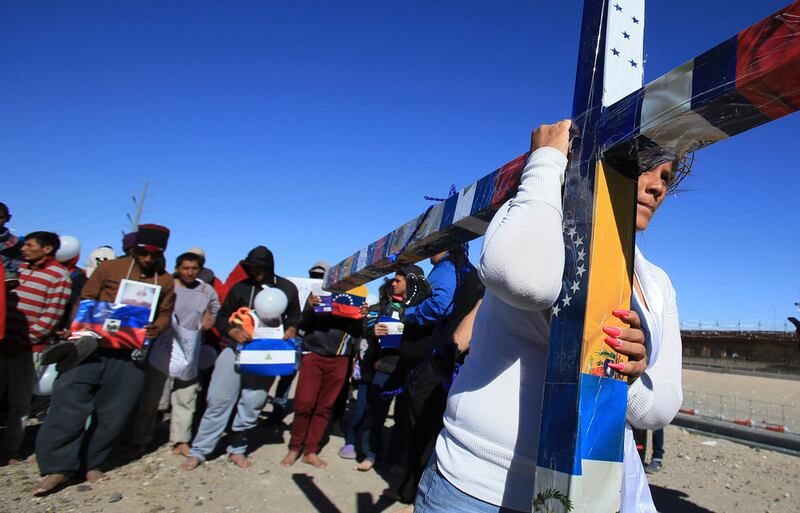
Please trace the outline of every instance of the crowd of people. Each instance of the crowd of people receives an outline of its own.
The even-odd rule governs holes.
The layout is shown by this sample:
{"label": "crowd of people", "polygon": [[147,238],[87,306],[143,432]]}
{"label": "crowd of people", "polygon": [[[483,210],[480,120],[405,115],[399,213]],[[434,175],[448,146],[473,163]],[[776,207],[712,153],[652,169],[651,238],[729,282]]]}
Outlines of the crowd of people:
{"label": "crowd of people", "polygon": [[[169,443],[173,452],[186,458],[180,468],[190,472],[213,455],[224,436],[229,460],[239,467],[249,468],[248,434],[257,428],[274,382],[278,380],[266,429],[277,426],[293,411],[288,452],[279,464],[289,467],[299,461],[323,469],[328,464],[319,454],[332,426],[331,415],[337,400],[347,405],[336,420],[346,439],[337,456],[359,460],[358,471],[370,471],[383,456],[384,427],[393,401],[395,421],[387,464],[405,476],[401,488],[385,492],[410,504],[439,430],[449,383],[467,348],[471,323],[483,290],[463,244],[434,256],[429,276],[416,265],[406,265],[381,286],[379,302],[362,305],[359,319],[314,312],[322,300],[318,292],[300,300],[296,284],[276,273],[273,253],[263,245],[250,250],[224,284],[205,265],[205,253],[194,247],[177,256],[173,272],[168,274],[164,257],[170,231],[161,225],[145,224],[123,238],[121,257],[108,245],[92,251],[86,268],[78,268],[77,239],[40,230],[18,238],[5,225],[12,217],[6,204],[0,204],[3,243],[4,331],[0,355],[5,398],[6,429],[3,441],[4,464],[19,462],[26,422],[39,399],[32,392],[47,365],[55,365],[58,373],[36,437],[36,460],[43,478],[33,492],[38,495],[56,492],[76,476],[95,482],[107,478],[103,470],[116,456],[127,462],[150,451],[159,418],[169,411]],[[284,338],[302,341],[292,410],[288,400],[294,374],[277,377],[240,372],[236,352],[253,339],[253,333],[234,321],[241,308],[253,309],[254,297],[265,286],[282,290],[288,302],[280,318]],[[115,301],[123,279],[160,286],[152,320],[144,328],[150,345],[144,359],[134,348],[105,345],[94,337],[75,337],[70,328],[82,300]],[[156,360],[173,342],[178,327],[200,326],[203,344],[217,356],[197,359],[195,375],[188,379],[172,378]],[[380,340],[390,320],[406,327],[399,344],[381,344]],[[322,279],[329,265],[320,260],[309,269],[308,278]],[[456,338],[459,346],[444,342]]]}
{"label": "crowd of people", "polygon": [[[77,239],[39,230],[18,238],[7,227],[12,212],[0,203],[0,239],[3,268],[0,314],[0,381],[5,428],[2,445],[4,465],[19,462],[27,421],[32,414],[43,420],[35,439],[35,456],[42,478],[32,492],[37,495],[55,493],[76,477],[95,482],[108,478],[104,471],[115,458],[135,459],[152,450],[157,423],[169,413],[169,445],[174,454],[183,456],[182,471],[192,471],[222,450],[232,464],[245,469],[253,464],[248,455],[254,430],[280,426],[293,410],[287,454],[277,463],[288,468],[299,462],[321,468],[328,466],[320,453],[335,422],[345,436],[337,457],[358,460],[357,470],[367,472],[379,464],[402,476],[401,485],[383,492],[415,512],[474,511],[528,511],[532,502],[538,433],[551,309],[560,292],[564,263],[561,203],[568,148],[569,121],[537,128],[518,192],[498,212],[488,228],[478,270],[470,261],[467,244],[459,244],[431,257],[432,270],[426,275],[418,265],[404,264],[380,288],[377,302],[364,302],[356,316],[334,315],[316,308],[324,301],[318,291],[301,298],[295,283],[277,274],[274,255],[265,245],[251,249],[223,284],[206,265],[202,248],[181,251],[170,274],[165,257],[170,231],[162,225],[144,224],[123,239],[120,257],[108,245],[92,251],[85,269],[78,267]],[[603,328],[609,348],[629,358],[627,363],[608,365],[628,380],[628,428],[658,429],[670,421],[680,404],[680,339],[673,291],[665,273],[636,253],[633,309],[609,312],[629,328]],[[84,302],[115,302],[123,282],[139,282],[160,288],[140,346],[112,344],[72,329]],[[258,335],[245,321],[260,291],[277,288],[287,300],[276,321],[282,340],[299,342],[293,409],[289,400],[295,373],[278,376],[246,372],[239,364],[240,354]],[[645,172],[639,182],[637,230],[644,230],[675,179],[674,161]],[[622,511],[650,511],[652,504],[639,460],[629,456],[627,432]],[[196,357],[174,374],[174,347],[185,332],[198,333]],[[58,373],[46,404],[34,392],[52,365]],[[323,278],[329,264],[318,260],[308,271],[309,278]],[[394,422],[387,441],[385,426],[393,402]],[[267,420],[259,421],[269,401],[273,405]]]}

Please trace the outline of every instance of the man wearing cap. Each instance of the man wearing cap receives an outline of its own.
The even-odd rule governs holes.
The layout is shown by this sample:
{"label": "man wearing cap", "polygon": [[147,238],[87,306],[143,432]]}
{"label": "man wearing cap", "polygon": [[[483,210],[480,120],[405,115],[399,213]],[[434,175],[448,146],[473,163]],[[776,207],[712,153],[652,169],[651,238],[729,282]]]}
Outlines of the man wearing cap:
{"label": "man wearing cap", "polygon": [[[44,477],[34,488],[33,493],[38,496],[49,493],[65,483],[76,473],[85,469],[87,482],[96,482],[107,478],[100,470],[128,417],[135,406],[144,381],[144,370],[142,365],[132,359],[131,349],[115,349],[100,347],[76,365],[60,374],[54,385],[51,409],[37,436],[36,454],[40,472]],[[133,255],[103,262],[90,277],[81,294],[81,299],[114,302],[122,279],[157,285],[161,287],[154,320],[145,326],[147,338],[153,340],[170,325],[175,296],[173,279],[156,265],[167,246],[169,230],[161,225],[145,224],[139,226]],[[85,430],[86,419],[92,417],[92,429]]]}
{"label": "man wearing cap", "polygon": [[135,249],[137,242],[137,232],[134,231],[124,234],[122,240],[122,248],[124,256],[131,256],[134,249]]}
{"label": "man wearing cap", "polygon": [[[319,296],[313,293],[307,298],[303,313],[301,327],[305,332],[302,345],[304,350],[299,371],[299,377],[295,395],[295,409],[288,454],[281,460],[281,465],[289,467],[294,464],[301,455],[303,462],[319,468],[324,468],[328,465],[318,454],[321,448],[321,441],[327,430],[331,411],[345,381],[353,344],[360,336],[361,321],[327,314],[315,314],[314,309],[321,301]],[[322,271],[323,275],[327,268],[327,263],[319,262],[310,269],[309,273]]]}
{"label": "man wearing cap", "polygon": [[200,271],[198,275],[198,279],[212,286],[218,295],[221,290],[223,285],[220,279],[215,275],[214,271],[206,266],[206,255],[204,250],[199,247],[194,247],[187,250],[187,253],[192,253],[200,257]]}
{"label": "man wearing cap", "polygon": [[226,427],[234,406],[238,408],[233,424],[227,451],[231,462],[242,468],[250,467],[252,463],[246,456],[248,431],[256,426],[259,415],[267,400],[267,393],[275,378],[250,374],[239,374],[235,366],[237,344],[245,344],[252,340],[252,336],[238,325],[230,323],[230,316],[241,307],[253,308],[255,296],[265,287],[273,287],[283,291],[288,300],[287,307],[281,316],[284,332],[284,339],[295,338],[300,320],[300,311],[297,287],[288,280],[275,274],[273,253],[264,246],[257,246],[240,263],[248,278],[235,284],[228,293],[217,316],[216,327],[222,336],[221,341],[222,350],[216,361],[208,392],[208,403],[187,459],[181,466],[184,470],[193,470],[203,463],[214,450]]}
{"label": "man wearing cap", "polygon": [[18,452],[24,437],[24,426],[30,412],[35,376],[32,352],[41,352],[52,338],[63,315],[69,298],[71,284],[68,270],[54,258],[60,244],[59,236],[51,232],[37,231],[27,235],[21,251],[25,262],[18,267],[18,285],[7,294],[7,332],[0,345],[0,388],[8,391],[7,425],[3,439],[4,460],[12,464],[19,460]]}

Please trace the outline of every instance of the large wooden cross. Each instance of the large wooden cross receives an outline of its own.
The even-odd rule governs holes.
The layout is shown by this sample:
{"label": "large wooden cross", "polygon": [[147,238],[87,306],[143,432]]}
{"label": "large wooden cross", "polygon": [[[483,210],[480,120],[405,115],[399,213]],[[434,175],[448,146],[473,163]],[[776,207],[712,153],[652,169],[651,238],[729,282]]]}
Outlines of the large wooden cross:
{"label": "large wooden cross", "polygon": [[[613,321],[608,312],[630,304],[635,233],[636,180],[640,172],[800,109],[800,0],[738,34],[642,88],[644,0],[585,0],[572,113],[573,126],[579,129],[567,175],[564,209],[566,260],[561,295],[553,310],[535,485],[536,496],[531,510],[615,513],[619,511],[627,383],[609,373],[601,328]],[[522,155],[332,267],[326,276],[325,289],[341,292],[385,275],[405,263],[417,262],[457,244],[481,237],[496,210],[515,194],[527,155]]]}

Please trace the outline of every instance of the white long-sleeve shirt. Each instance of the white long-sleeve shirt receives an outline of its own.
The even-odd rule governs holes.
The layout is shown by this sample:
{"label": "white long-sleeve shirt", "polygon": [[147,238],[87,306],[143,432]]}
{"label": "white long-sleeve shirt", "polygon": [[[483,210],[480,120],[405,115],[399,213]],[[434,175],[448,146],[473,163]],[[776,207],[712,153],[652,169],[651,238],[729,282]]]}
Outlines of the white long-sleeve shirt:
{"label": "white long-sleeve shirt", "polygon": [[[469,355],[451,389],[444,418],[444,428],[436,440],[437,467],[445,478],[463,492],[492,504],[521,511],[531,511],[549,336],[549,319],[543,311],[553,305],[560,291],[564,264],[561,195],[566,159],[560,151],[546,146],[534,152],[524,168],[518,193],[498,210],[487,230],[479,267],[480,276],[487,288],[482,305],[476,317]],[[649,280],[664,288],[658,296],[664,298],[665,311],[653,313],[663,318],[663,343],[656,366],[629,388],[628,418],[635,426],[663,426],[671,420],[680,404],[680,342],[677,319],[673,290],[662,270],[663,279]],[[675,322],[668,318],[674,312]],[[659,370],[663,364],[670,369]]]}

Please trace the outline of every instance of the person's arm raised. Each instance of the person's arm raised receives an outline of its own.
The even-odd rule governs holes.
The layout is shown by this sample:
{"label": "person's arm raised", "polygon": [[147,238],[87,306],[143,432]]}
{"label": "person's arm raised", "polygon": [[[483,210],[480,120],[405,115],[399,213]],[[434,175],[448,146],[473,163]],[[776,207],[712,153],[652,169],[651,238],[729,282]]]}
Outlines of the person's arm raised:
{"label": "person's arm raised", "polygon": [[498,210],[487,229],[479,265],[481,280],[498,298],[515,307],[526,310],[543,310],[553,305],[560,292],[565,256],[562,226],[562,202],[561,193],[567,161],[570,121],[565,120],[553,125],[542,125],[533,132],[530,156],[522,173],[518,193]]}

